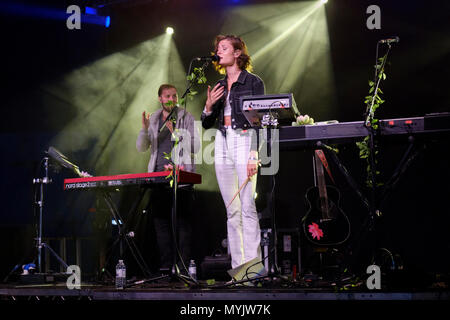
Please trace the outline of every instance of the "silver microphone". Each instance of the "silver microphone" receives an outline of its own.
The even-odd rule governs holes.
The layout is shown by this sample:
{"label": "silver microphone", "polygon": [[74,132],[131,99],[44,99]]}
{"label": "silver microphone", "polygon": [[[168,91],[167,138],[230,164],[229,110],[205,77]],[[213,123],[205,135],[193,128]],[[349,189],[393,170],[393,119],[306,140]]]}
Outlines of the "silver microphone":
{"label": "silver microphone", "polygon": [[396,36],[391,38],[385,39],[383,39],[378,42],[381,43],[389,43],[387,44],[394,43],[398,43],[400,39],[398,38],[400,37]]}
{"label": "silver microphone", "polygon": [[195,58],[195,60],[200,61],[216,61],[216,62],[220,60],[220,57],[214,54],[214,55],[209,56],[205,57],[199,57]]}

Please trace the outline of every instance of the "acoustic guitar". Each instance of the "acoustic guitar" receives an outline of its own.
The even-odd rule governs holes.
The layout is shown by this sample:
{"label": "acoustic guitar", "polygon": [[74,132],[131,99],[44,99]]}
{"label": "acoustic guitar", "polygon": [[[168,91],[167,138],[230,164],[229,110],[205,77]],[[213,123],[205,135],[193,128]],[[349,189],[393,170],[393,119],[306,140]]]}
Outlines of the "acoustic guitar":
{"label": "acoustic guitar", "polygon": [[305,196],[309,208],[302,220],[303,229],[305,235],[310,242],[316,245],[323,246],[336,246],[345,242],[350,237],[350,222],[347,216],[339,206],[340,198],[340,192],[335,186],[326,185],[325,180],[323,166],[316,150],[314,157],[317,181],[317,185],[309,188],[306,193]]}

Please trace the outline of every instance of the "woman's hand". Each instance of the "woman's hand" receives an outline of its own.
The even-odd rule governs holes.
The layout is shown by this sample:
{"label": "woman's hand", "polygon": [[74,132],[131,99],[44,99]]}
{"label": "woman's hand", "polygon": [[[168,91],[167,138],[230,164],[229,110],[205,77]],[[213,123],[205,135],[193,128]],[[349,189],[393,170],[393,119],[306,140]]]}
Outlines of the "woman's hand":
{"label": "woman's hand", "polygon": [[207,98],[205,106],[207,112],[211,112],[212,111],[212,107],[220,98],[223,94],[224,90],[224,87],[219,84],[221,83],[218,83],[212,90],[210,86],[208,86],[207,93]]}
{"label": "woman's hand", "polygon": [[257,173],[259,163],[258,156],[258,152],[255,150],[251,150],[250,152],[248,161],[247,166],[247,173],[248,177],[251,177]]}
{"label": "woman's hand", "polygon": [[149,122],[150,114],[146,114],[145,110],[142,114],[142,127],[144,130],[148,130],[149,126]]}
{"label": "woman's hand", "polygon": [[247,173],[248,177],[252,177],[253,176],[257,173],[258,169],[258,167],[259,161],[257,160],[249,159],[247,165]]}

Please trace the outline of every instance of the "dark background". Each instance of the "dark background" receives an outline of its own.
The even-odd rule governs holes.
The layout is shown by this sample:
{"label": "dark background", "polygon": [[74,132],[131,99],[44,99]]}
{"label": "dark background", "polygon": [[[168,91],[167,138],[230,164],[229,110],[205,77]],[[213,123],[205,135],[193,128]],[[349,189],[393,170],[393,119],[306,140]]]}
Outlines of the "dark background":
{"label": "dark background", "polygon": [[[31,261],[35,231],[35,216],[33,212],[33,179],[42,175],[39,164],[50,141],[77,113],[74,109],[45,105],[40,97],[39,85],[105,56],[125,49],[163,33],[168,23],[176,29],[174,40],[186,70],[192,57],[208,54],[214,35],[220,33],[226,7],[245,4],[272,3],[277,1],[210,1],[206,0],[184,1],[168,0],[142,3],[122,2],[106,7],[103,13],[111,15],[112,27],[89,26],[77,31],[66,30],[64,22],[19,17],[2,13],[0,17],[2,76],[1,97],[2,123],[0,127],[1,159],[1,184],[0,247],[1,252],[0,277],[6,275],[16,263]],[[400,36],[400,42],[394,46],[389,61],[387,80],[382,85],[387,102],[378,110],[378,118],[383,119],[422,116],[428,113],[450,111],[450,99],[448,84],[450,73],[450,23],[448,17],[449,1],[373,1],[330,0],[326,7],[334,80],[337,92],[336,110],[330,110],[330,116],[342,122],[362,120],[364,108],[363,97],[367,95],[367,82],[372,76],[376,41],[395,35]],[[445,273],[449,270],[449,212],[447,203],[449,194],[448,140],[444,139],[437,143],[428,143],[425,151],[419,154],[390,194],[376,228],[377,247],[384,247],[401,256],[406,269],[414,274]],[[44,232],[47,237],[68,237],[68,263],[74,263],[72,244],[75,238],[83,238],[82,268],[94,274],[96,270],[97,246],[106,240],[111,230],[104,227],[109,215],[93,194],[73,193],[69,195],[62,192],[63,178],[72,176],[63,170],[56,174],[51,168],[53,183],[45,188],[47,215]],[[275,191],[277,227],[282,228],[297,228],[300,220],[307,210],[303,195],[313,183],[311,151],[305,150],[289,150],[281,153]],[[196,192],[196,209],[194,215],[194,252],[197,262],[216,252],[226,250],[221,247],[221,240],[226,237],[225,212],[220,194],[216,192]],[[356,235],[368,213],[338,171],[331,165],[342,196],[341,208],[348,214],[353,224],[352,243],[359,243]],[[380,170],[385,180],[389,178],[407,147],[406,139],[395,143],[384,143],[380,153]],[[340,157],[364,192],[365,164],[358,158],[355,145],[341,146]],[[366,29],[366,7],[374,4],[380,6],[382,14],[382,30]],[[143,232],[144,236],[138,239],[149,264],[155,256],[151,232]],[[261,197],[257,200],[260,211],[265,209],[268,195],[263,192],[268,179],[260,178]],[[125,212],[130,204],[134,189],[117,196]],[[33,1],[33,4],[64,8],[76,2]],[[362,254],[356,258],[360,266],[368,265],[369,247],[363,242]],[[67,155],[83,168],[83,155]],[[135,228],[140,230],[149,230],[143,218]],[[310,246],[302,241],[304,252],[310,252]],[[306,113],[315,114],[312,106]]]}

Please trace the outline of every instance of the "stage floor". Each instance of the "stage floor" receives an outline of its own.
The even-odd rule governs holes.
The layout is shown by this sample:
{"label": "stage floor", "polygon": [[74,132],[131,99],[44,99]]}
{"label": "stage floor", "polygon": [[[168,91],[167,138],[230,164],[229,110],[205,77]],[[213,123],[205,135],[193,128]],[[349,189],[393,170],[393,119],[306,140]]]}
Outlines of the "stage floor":
{"label": "stage floor", "polygon": [[449,311],[450,291],[447,287],[424,290],[370,290],[365,286],[309,286],[302,283],[265,283],[261,286],[252,287],[242,286],[227,286],[225,282],[208,285],[200,280],[200,286],[188,285],[178,280],[156,283],[146,283],[120,290],[111,285],[91,283],[82,283],[79,289],[68,289],[65,283],[24,285],[20,284],[0,285],[0,308],[8,312],[4,306],[11,307],[11,314],[24,313],[28,315],[44,314],[48,317],[58,317],[69,313],[74,317],[84,317],[95,314],[113,313],[115,317],[133,317],[141,314],[156,315],[156,319],[268,319],[291,319],[302,317],[316,313],[321,319],[334,317],[339,314],[345,319],[360,319],[360,310],[376,317],[383,317],[394,312],[405,315],[431,311],[435,314]]}
{"label": "stage floor", "polygon": [[128,287],[124,289],[117,289],[112,285],[108,285],[96,283],[81,283],[79,288],[69,289],[65,282],[61,282],[42,284],[34,284],[12,283],[0,285],[0,300],[4,301],[27,300],[81,300],[104,301],[116,300],[133,301],[165,301],[185,301],[261,301],[280,300],[289,301],[334,300],[338,301],[390,300],[403,301],[432,300],[441,301],[450,300],[450,289],[446,287],[441,287],[421,289],[375,289],[369,290],[364,281],[343,283],[319,283],[295,282],[277,279],[271,279],[252,286],[222,282],[209,283],[199,280],[198,284],[189,284],[177,279],[162,279],[157,280],[145,279],[145,283],[136,284],[137,278],[135,282],[129,282]]}

